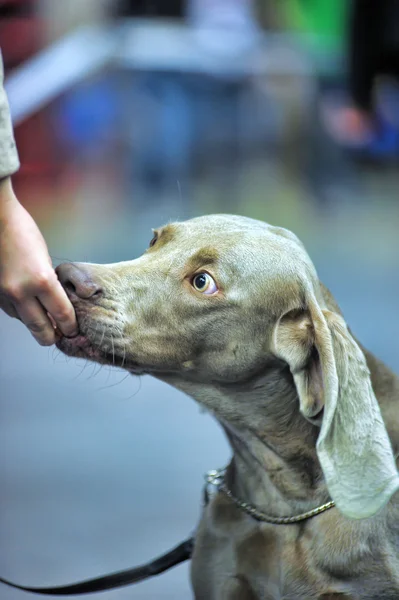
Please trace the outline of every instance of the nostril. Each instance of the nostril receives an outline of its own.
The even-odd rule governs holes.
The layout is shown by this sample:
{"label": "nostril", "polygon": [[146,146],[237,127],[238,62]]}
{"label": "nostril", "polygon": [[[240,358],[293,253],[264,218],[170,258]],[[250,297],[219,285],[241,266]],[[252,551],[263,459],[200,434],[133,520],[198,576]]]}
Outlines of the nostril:
{"label": "nostril", "polygon": [[96,299],[100,298],[103,294],[103,292],[102,288],[98,288],[92,295],[91,298]]}
{"label": "nostril", "polygon": [[67,263],[57,267],[56,271],[59,280],[67,293],[70,297],[74,296],[83,299],[98,299],[102,294],[102,289],[98,283],[94,279],[90,271],[86,266],[71,263]]}
{"label": "nostril", "polygon": [[77,293],[76,287],[72,281],[68,280],[62,282],[62,284],[65,290],[70,293],[75,294]]}

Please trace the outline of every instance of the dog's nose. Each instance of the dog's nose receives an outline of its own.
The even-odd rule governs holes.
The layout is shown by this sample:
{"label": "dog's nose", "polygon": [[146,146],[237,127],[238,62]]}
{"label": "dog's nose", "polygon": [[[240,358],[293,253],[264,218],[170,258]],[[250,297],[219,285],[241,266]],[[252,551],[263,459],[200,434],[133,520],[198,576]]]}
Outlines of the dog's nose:
{"label": "dog's nose", "polygon": [[102,291],[100,285],[96,282],[94,280],[88,269],[87,269],[82,265],[78,265],[71,263],[63,263],[56,268],[56,272],[59,280],[67,293],[69,297],[76,296],[82,299],[89,299],[96,295],[97,296],[101,295]]}

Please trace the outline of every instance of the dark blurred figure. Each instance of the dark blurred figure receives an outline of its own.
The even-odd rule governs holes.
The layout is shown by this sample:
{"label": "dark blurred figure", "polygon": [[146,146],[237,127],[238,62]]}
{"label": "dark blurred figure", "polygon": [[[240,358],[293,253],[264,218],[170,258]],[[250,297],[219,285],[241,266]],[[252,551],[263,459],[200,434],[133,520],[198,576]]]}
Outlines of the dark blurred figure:
{"label": "dark blurred figure", "polygon": [[[176,179],[185,177],[187,173],[189,152],[187,114],[189,102],[184,84],[184,74],[168,70],[146,70],[130,70],[124,89],[129,101],[123,120],[124,128],[128,128],[127,176],[129,189],[133,188],[142,201],[148,192],[153,199],[158,197],[171,175],[176,191]],[[166,20],[183,21],[185,14],[185,0],[117,0],[113,6],[112,13],[117,19],[132,18],[142,18],[159,22]],[[132,114],[140,114],[139,120]]]}
{"label": "dark blurred figure", "polygon": [[[216,177],[223,179],[224,187],[233,180],[231,171],[235,172],[238,159],[241,100],[247,89],[247,76],[232,67],[256,44],[257,23],[253,11],[254,2],[250,0],[235,2],[228,0],[120,0],[114,6],[114,16],[118,18],[142,18],[168,26],[168,21],[177,27],[171,31],[182,54],[181,67],[174,58],[170,64],[160,59],[160,68],[153,63],[147,67],[133,68],[127,79],[125,98],[130,98],[124,120],[124,129],[130,126],[127,170],[131,188],[135,189],[135,196],[143,200],[148,197],[152,202],[167,195],[177,197],[182,183],[185,200],[195,174],[213,171]],[[229,165],[229,178],[225,177],[226,165]],[[161,57],[163,48],[158,48]]]}
{"label": "dark blurred figure", "polygon": [[376,83],[379,76],[389,76],[397,80],[399,76],[399,0],[381,0],[377,2],[369,0],[352,0],[348,31],[349,35],[348,76],[349,100],[325,107],[324,115],[326,124],[333,138],[341,144],[352,146],[364,146],[378,154],[399,152],[399,123],[397,117],[399,106],[399,92],[391,85],[389,93],[381,96],[376,93]]}
{"label": "dark blurred figure", "polygon": [[151,17],[151,16],[163,18],[171,17],[176,18],[183,17],[184,13],[184,0],[118,0],[115,4],[115,11],[118,16],[123,17]]}
{"label": "dark blurred figure", "polygon": [[399,77],[399,2],[395,0],[381,0],[377,2],[364,2],[364,0],[354,0],[350,24],[350,50],[349,77],[350,91],[354,106],[366,119],[372,120],[374,114],[373,89],[377,76],[384,74]]}

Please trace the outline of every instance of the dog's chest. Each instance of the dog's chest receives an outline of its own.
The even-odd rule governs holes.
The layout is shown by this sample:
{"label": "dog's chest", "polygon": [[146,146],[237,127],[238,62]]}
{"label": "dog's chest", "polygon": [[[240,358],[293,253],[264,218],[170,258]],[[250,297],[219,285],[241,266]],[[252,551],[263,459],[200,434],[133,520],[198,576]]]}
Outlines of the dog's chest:
{"label": "dog's chest", "polygon": [[[312,561],[300,530],[298,526],[270,526],[257,523],[243,515],[237,514],[235,509],[228,515],[227,505],[223,502],[216,502],[210,519],[204,519],[198,532],[195,565],[196,579],[208,582],[205,594],[203,585],[200,586],[202,591],[196,598],[208,596],[213,599],[226,598],[220,590],[224,590],[228,579],[239,577],[246,580],[255,600],[293,600],[328,599],[330,593],[343,593],[343,586],[332,586],[325,576]],[[350,599],[350,595],[340,595],[335,598]],[[223,513],[217,510],[223,503]]]}
{"label": "dog's chest", "polygon": [[399,577],[396,569],[392,569],[382,557],[390,551],[381,547],[378,558],[367,543],[355,539],[352,531],[348,528],[345,542],[339,546],[332,536],[316,535],[313,526],[304,525],[292,526],[274,526],[254,524],[240,540],[238,534],[234,543],[237,572],[246,574],[249,585],[259,600],[382,600],[393,600],[399,598]]}
{"label": "dog's chest", "polygon": [[312,561],[297,527],[285,526],[281,528],[264,525],[257,525],[241,539],[237,539],[235,545],[236,569],[238,573],[245,573],[251,587],[259,599],[272,600],[308,600],[312,598],[324,598],[324,594],[335,593],[342,593],[345,586],[337,586],[332,584]]}
{"label": "dog's chest", "polygon": [[213,498],[205,510],[197,535],[195,553],[193,559],[193,581],[195,589],[200,589],[200,593],[196,593],[196,598],[211,600],[238,598],[222,592],[231,580],[240,579],[250,590],[249,596],[239,595],[240,600],[297,600],[394,600],[399,598],[399,561],[383,530],[371,536],[367,524],[345,520],[333,512],[324,514],[300,524],[290,525],[275,525],[261,524],[246,515],[222,496]]}

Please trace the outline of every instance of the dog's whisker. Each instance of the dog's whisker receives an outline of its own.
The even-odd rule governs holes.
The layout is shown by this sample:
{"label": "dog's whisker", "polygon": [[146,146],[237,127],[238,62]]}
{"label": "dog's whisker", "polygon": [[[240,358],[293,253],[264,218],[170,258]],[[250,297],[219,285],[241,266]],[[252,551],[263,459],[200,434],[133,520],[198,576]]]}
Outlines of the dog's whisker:
{"label": "dog's whisker", "polygon": [[111,375],[113,371],[113,368],[112,368],[108,365],[107,364],[108,372],[105,383],[107,383],[108,382]]}
{"label": "dog's whisker", "polygon": [[82,320],[80,324],[80,329],[84,331],[87,323],[88,322],[88,318],[86,315]]}
{"label": "dog's whisker", "polygon": [[105,335],[106,328],[104,325],[103,329],[102,336],[98,346],[98,349],[102,349],[101,348]]}
{"label": "dog's whisker", "polygon": [[115,351],[114,342],[112,334],[111,335],[112,352],[112,360],[114,367],[115,365]]}
{"label": "dog's whisker", "polygon": [[91,378],[95,378],[100,372],[104,366],[105,365],[100,364],[96,367],[98,367],[97,370],[94,371],[91,377]]}
{"label": "dog's whisker", "polygon": [[70,380],[72,381],[76,381],[83,373],[87,367],[89,363],[90,362],[86,359],[84,362],[84,366],[83,367],[77,375]]}
{"label": "dog's whisker", "polygon": [[96,339],[97,333],[100,325],[100,321],[98,321],[97,320],[96,325],[94,333],[94,339]]}
{"label": "dog's whisker", "polygon": [[[136,376],[138,379],[138,389],[131,395],[123,399],[127,401],[135,397],[141,391],[142,385],[142,381],[141,376]],[[127,374],[130,375],[130,373]]]}
{"label": "dog's whisker", "polygon": [[91,374],[88,376],[87,381],[95,377],[95,376],[98,371],[97,370],[98,365],[95,363],[94,362],[93,367]]}
{"label": "dog's whisker", "polygon": [[129,377],[130,373],[127,373],[120,381],[107,385],[101,387],[96,390],[97,392],[101,391],[115,387],[119,385]]}
{"label": "dog's whisker", "polygon": [[126,357],[126,345],[124,342],[123,347],[123,356],[122,361],[121,368],[123,368],[125,363]]}
{"label": "dog's whisker", "polygon": [[[95,377],[99,372],[101,369],[101,365],[97,372],[96,369],[97,367],[95,363],[93,370],[91,374],[88,378],[88,380]],[[93,337],[94,341],[95,340],[97,336],[97,332],[101,322],[97,321]],[[97,347],[97,350],[101,350],[100,347]]]}
{"label": "dog's whisker", "polygon": [[51,352],[52,357],[51,357],[54,363],[58,360],[57,359],[61,353],[56,346],[53,346]]}

